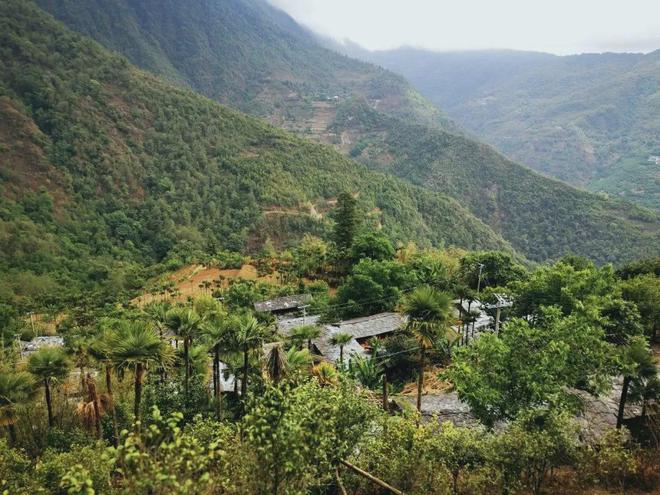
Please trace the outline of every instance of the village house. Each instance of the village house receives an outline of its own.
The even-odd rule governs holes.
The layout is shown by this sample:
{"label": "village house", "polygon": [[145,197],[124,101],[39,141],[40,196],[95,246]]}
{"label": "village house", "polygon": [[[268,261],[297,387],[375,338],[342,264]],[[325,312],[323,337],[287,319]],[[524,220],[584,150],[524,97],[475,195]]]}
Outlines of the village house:
{"label": "village house", "polygon": [[398,330],[405,324],[405,319],[400,313],[387,312],[369,316],[342,321],[336,324],[326,325],[322,328],[321,337],[312,341],[316,351],[325,358],[332,362],[338,361],[340,356],[340,347],[332,344],[332,337],[339,333],[346,333],[353,337],[349,343],[344,346],[344,356],[346,360],[354,355],[365,356],[369,350],[368,340],[374,338],[381,338]]}
{"label": "village house", "polygon": [[312,300],[311,294],[296,294],[298,295],[285,296],[254,303],[254,310],[261,313],[270,313],[276,317],[280,317],[304,311]]}

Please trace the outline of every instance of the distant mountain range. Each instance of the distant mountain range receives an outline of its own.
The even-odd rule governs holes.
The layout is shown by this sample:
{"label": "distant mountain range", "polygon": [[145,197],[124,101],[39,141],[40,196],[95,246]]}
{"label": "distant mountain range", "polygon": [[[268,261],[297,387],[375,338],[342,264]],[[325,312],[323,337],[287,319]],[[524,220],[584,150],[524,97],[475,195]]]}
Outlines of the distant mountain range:
{"label": "distant mountain range", "polygon": [[369,52],[350,44],[337,47],[354,56],[380,65],[404,76],[425,96],[473,134],[494,145],[513,159],[545,174],[592,191],[610,194],[660,210],[660,50],[647,54],[591,54],[571,56],[557,56],[541,53],[512,51],[434,52],[410,48],[376,52]]}
{"label": "distant mountain range", "polygon": [[647,211],[579,191],[534,173],[507,159],[492,148],[466,137],[462,130],[400,77],[388,71],[324,48],[314,35],[295,23],[290,17],[261,0],[191,0],[184,2],[169,0],[37,0],[40,5],[74,29],[127,56],[134,63],[173,81],[301,135],[335,147],[346,155],[374,169],[386,171],[429,190],[446,194],[461,204],[524,255],[537,261],[571,252],[587,255],[600,262],[629,259],[658,250],[658,216]]}

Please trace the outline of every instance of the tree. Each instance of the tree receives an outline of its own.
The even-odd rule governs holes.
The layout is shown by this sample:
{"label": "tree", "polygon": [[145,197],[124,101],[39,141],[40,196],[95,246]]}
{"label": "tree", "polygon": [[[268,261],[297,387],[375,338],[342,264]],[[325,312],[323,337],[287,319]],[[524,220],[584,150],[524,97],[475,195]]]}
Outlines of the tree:
{"label": "tree", "polygon": [[200,329],[206,340],[213,351],[213,389],[216,402],[216,411],[218,420],[222,420],[222,383],[220,357],[222,350],[229,346],[229,331],[231,325],[227,318],[226,314],[216,313],[205,319],[201,324]]}
{"label": "tree", "polygon": [[335,346],[339,346],[340,352],[340,368],[344,369],[344,347],[353,339],[352,335],[345,332],[339,332],[334,334],[333,334],[330,340],[331,345]]}
{"label": "tree", "polygon": [[524,481],[535,495],[539,494],[549,471],[558,466],[564,465],[572,459],[576,446],[577,431],[567,414],[545,409],[533,409],[523,412],[504,432],[493,436],[486,448],[488,462],[502,473],[504,493],[508,493]]}
{"label": "tree", "polygon": [[61,348],[51,347],[45,347],[40,349],[31,355],[28,361],[28,371],[42,381],[44,387],[46,407],[47,406],[49,428],[54,427],[54,420],[52,407],[51,388],[53,380],[63,379],[68,376],[70,369],[70,364],[64,352]]}
{"label": "tree", "polygon": [[339,461],[353,452],[360,437],[368,428],[375,411],[373,405],[363,400],[348,386],[322,386],[313,379],[297,386],[285,384],[279,387],[266,386],[262,393],[250,398],[249,411],[241,421],[241,428],[245,433],[247,449],[258,454],[253,457],[249,469],[259,486],[253,492],[276,495],[282,493],[314,493],[331,484]]}
{"label": "tree", "polygon": [[512,420],[523,410],[542,405],[564,407],[571,402],[566,388],[585,388],[595,392],[600,392],[608,388],[614,371],[614,347],[604,340],[603,330],[588,319],[575,315],[563,317],[559,308],[546,308],[539,316],[540,324],[534,325],[523,319],[511,319],[499,336],[487,333],[472,341],[471,345],[456,350],[446,376],[453,384],[460,398],[469,404],[474,414],[488,426],[492,426],[497,420]]}
{"label": "tree", "polygon": [[311,353],[312,349],[312,341],[320,336],[321,330],[318,326],[314,325],[305,325],[298,327],[294,328],[291,332],[289,338],[292,342],[301,348],[306,341],[307,348]]}
{"label": "tree", "polygon": [[112,378],[112,374],[114,367],[114,360],[112,342],[116,337],[116,333],[114,329],[105,328],[101,332],[90,345],[90,354],[100,363],[104,366],[105,374],[105,381],[106,389],[110,402],[110,406],[112,411],[113,429],[113,433],[115,446],[117,446],[119,441],[119,429],[113,390]]}
{"label": "tree", "polygon": [[591,264],[583,269],[577,269],[572,265],[560,261],[550,266],[544,266],[538,269],[523,281],[514,281],[509,285],[512,289],[515,302],[513,309],[516,315],[523,317],[528,316],[534,317],[540,313],[543,307],[555,306],[559,307],[564,315],[569,315],[577,310],[587,309],[593,312],[597,311],[602,303],[617,293],[617,281],[611,266],[596,268]]}
{"label": "tree", "polygon": [[524,279],[526,272],[525,268],[513,259],[512,255],[508,253],[497,251],[480,252],[470,253],[460,259],[460,277],[472,290],[482,289],[489,287],[503,287],[514,281],[518,281]]}
{"label": "tree", "polygon": [[622,389],[619,404],[617,418],[617,428],[621,428],[624,418],[625,407],[628,400],[629,392],[632,384],[634,398],[639,401],[645,403],[655,393],[657,385],[657,370],[653,361],[651,352],[646,341],[643,337],[638,336],[630,339],[630,343],[622,349],[620,366],[623,377]]}
{"label": "tree", "polygon": [[414,285],[414,275],[403,264],[393,261],[377,261],[369,259],[363,259],[353,267],[352,272],[337,290],[336,299],[337,305],[341,307],[338,316],[350,318],[351,317],[368,315],[380,312],[393,310],[403,291]]}
{"label": "tree", "polygon": [[337,247],[340,252],[345,253],[351,248],[358,227],[357,208],[357,202],[353,195],[347,192],[342,192],[337,199],[337,204],[334,219],[336,223],[334,233],[334,240]]}
{"label": "tree", "polygon": [[650,274],[635,277],[625,281],[621,285],[623,298],[634,303],[637,307],[640,313],[641,321],[646,333],[654,343],[657,339],[657,332],[660,325],[660,281],[656,275]]}
{"label": "tree", "polygon": [[459,477],[465,470],[473,468],[485,462],[485,446],[482,440],[485,435],[484,430],[475,427],[467,428],[456,427],[449,421],[442,423],[437,430],[427,437],[424,447],[425,454],[433,457],[441,462],[452,475],[452,494],[458,495],[458,489]]}
{"label": "tree", "polygon": [[376,389],[382,382],[384,370],[384,364],[374,352],[369,356],[362,356],[356,355],[351,360],[349,366],[349,374],[364,386],[370,389]]}
{"label": "tree", "polygon": [[167,367],[171,364],[173,357],[173,349],[167,343],[163,342],[150,324],[142,321],[123,322],[118,331],[111,342],[113,358],[116,366],[120,368],[131,368],[134,372],[134,415],[137,422],[140,417],[140,408],[144,374],[150,365]]}
{"label": "tree", "polygon": [[309,374],[310,368],[313,362],[312,356],[308,349],[297,350],[294,346],[287,351],[286,355],[287,371],[290,377],[300,375]]}
{"label": "tree", "polygon": [[247,315],[243,315],[237,321],[237,328],[235,328],[234,341],[235,349],[243,354],[243,365],[242,369],[243,375],[241,382],[241,393],[244,403],[247,397],[247,393],[249,370],[249,357],[250,353],[253,349],[260,348],[263,342],[265,333],[265,329],[253,316]]}
{"label": "tree", "polygon": [[367,258],[375,260],[391,260],[395,254],[395,249],[388,237],[383,232],[367,232],[357,237],[354,241],[351,247],[351,257],[354,263],[358,262],[362,259]]}
{"label": "tree", "polygon": [[266,359],[266,372],[270,380],[274,382],[277,386],[286,374],[288,366],[287,359],[287,354],[280,343],[275,343],[268,352]]}
{"label": "tree", "polygon": [[29,373],[23,372],[0,371],[0,426],[7,426],[10,441],[12,445],[16,445],[16,432],[15,428],[16,416],[16,407],[32,399],[35,393],[36,389],[33,378]]}
{"label": "tree", "polygon": [[160,337],[164,338],[164,333],[168,327],[168,313],[172,307],[168,302],[162,301],[153,301],[144,306],[144,311],[147,316],[153,323],[155,328],[158,332]]}
{"label": "tree", "polygon": [[408,319],[407,328],[416,337],[419,348],[419,369],[417,399],[417,410],[421,412],[421,403],[423,391],[426,351],[433,347],[435,340],[439,338],[445,338],[451,322],[451,296],[428,286],[420,286],[404,299],[402,309]]}
{"label": "tree", "polygon": [[190,359],[190,349],[194,339],[198,336],[202,320],[198,314],[193,310],[181,308],[174,308],[167,313],[167,327],[179,337],[183,340],[184,348],[184,391],[186,399],[187,404],[190,397],[190,377],[192,370]]}

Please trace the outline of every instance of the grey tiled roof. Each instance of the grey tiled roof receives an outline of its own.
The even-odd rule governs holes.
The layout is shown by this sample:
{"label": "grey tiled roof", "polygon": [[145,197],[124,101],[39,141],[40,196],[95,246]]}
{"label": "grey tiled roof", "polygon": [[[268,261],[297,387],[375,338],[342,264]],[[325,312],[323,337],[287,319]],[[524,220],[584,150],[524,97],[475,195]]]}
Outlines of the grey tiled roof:
{"label": "grey tiled roof", "polygon": [[309,315],[304,317],[300,317],[283,319],[279,320],[276,324],[278,332],[283,336],[287,337],[293,329],[303,326],[308,325],[313,325],[317,324],[320,318],[320,315]]}
{"label": "grey tiled roof", "polygon": [[39,336],[28,342],[20,341],[21,353],[28,354],[36,351],[43,347],[62,347],[64,344],[64,338],[60,336]]}
{"label": "grey tiled roof", "polygon": [[352,340],[344,346],[344,356],[345,360],[349,359],[351,355],[364,355],[365,351],[357,340],[376,336],[394,332],[402,327],[405,321],[403,316],[397,313],[389,312],[343,321],[333,325],[327,325],[323,327],[321,336],[312,342],[322,355],[331,361],[338,361],[340,354],[340,348],[331,344],[331,340],[334,335],[340,333],[346,333],[354,337]]}
{"label": "grey tiled roof", "polygon": [[297,309],[304,305],[309,303],[312,299],[311,294],[296,294],[298,295],[286,296],[264,301],[254,303],[255,310],[259,312],[267,312]]}

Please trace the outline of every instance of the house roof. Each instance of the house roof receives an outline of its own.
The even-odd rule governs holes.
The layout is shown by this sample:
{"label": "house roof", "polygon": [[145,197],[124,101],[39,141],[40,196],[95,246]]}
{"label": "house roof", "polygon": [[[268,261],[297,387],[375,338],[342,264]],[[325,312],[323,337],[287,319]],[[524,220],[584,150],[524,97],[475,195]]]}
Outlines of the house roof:
{"label": "house roof", "polygon": [[310,294],[298,294],[296,295],[286,296],[260,302],[256,302],[254,305],[255,310],[259,312],[269,312],[287,310],[297,309],[306,304],[312,301],[312,297]]}
{"label": "house roof", "polygon": [[60,347],[64,346],[64,338],[60,336],[39,336],[28,342],[20,342],[21,353],[28,354],[34,352],[44,347]]}
{"label": "house roof", "polygon": [[300,317],[283,319],[279,320],[276,324],[278,332],[282,335],[286,337],[290,335],[291,331],[296,328],[307,325],[316,325],[320,319],[320,315],[309,315],[304,317]]}
{"label": "house roof", "polygon": [[321,335],[318,339],[313,340],[313,343],[320,353],[330,361],[337,361],[340,356],[340,350],[339,346],[332,345],[331,341],[333,336],[339,333],[347,333],[353,337],[349,343],[344,346],[344,356],[346,360],[352,355],[365,355],[363,347],[359,344],[358,339],[364,339],[393,332],[402,327],[405,321],[403,316],[397,313],[389,312],[343,321],[333,325],[327,325],[323,327]]}

